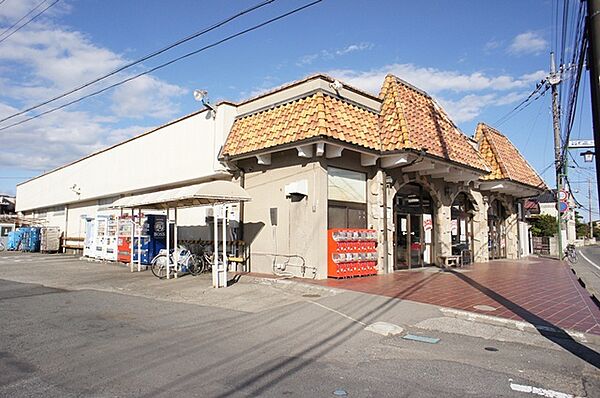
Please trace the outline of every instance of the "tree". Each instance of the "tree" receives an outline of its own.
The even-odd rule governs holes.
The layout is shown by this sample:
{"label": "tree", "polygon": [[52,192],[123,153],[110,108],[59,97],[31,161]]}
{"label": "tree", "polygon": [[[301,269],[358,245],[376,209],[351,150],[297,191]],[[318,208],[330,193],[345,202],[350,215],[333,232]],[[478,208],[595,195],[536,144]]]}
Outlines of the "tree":
{"label": "tree", "polygon": [[575,212],[576,231],[576,235],[578,239],[581,238],[585,238],[589,237],[589,225],[581,221],[584,218],[577,212]]}
{"label": "tree", "polygon": [[556,235],[557,229],[557,221],[556,217],[549,215],[546,214],[542,215],[538,215],[532,219],[531,224],[531,228],[530,230],[533,236],[538,237],[551,237]]}

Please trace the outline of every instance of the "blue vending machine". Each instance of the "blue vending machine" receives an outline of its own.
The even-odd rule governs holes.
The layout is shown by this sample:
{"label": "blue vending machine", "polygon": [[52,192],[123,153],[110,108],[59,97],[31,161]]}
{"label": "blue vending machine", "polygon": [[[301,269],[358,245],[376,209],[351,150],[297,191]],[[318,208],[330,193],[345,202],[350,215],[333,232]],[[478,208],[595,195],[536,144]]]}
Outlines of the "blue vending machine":
{"label": "blue vending machine", "polygon": [[138,254],[138,242],[141,242],[141,263],[146,265],[150,264],[153,258],[158,254],[160,250],[166,248],[166,215],[147,215],[145,219],[141,233],[141,236],[137,236],[134,241],[133,259],[134,263],[137,262]]}

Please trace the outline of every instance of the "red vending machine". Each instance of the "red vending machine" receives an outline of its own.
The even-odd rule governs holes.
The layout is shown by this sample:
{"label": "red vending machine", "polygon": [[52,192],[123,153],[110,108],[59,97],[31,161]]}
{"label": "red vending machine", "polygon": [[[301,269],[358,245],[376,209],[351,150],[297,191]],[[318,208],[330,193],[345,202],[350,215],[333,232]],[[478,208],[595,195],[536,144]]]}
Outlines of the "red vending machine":
{"label": "red vending machine", "polygon": [[373,275],[377,274],[377,234],[375,230],[365,229],[357,229],[346,228],[342,229],[328,229],[328,277],[335,278],[343,278],[359,276]]}
{"label": "red vending machine", "polygon": [[133,225],[132,218],[128,216],[123,216],[119,218],[118,235],[118,250],[117,261],[125,263],[129,263],[131,259],[131,245],[132,229]]}

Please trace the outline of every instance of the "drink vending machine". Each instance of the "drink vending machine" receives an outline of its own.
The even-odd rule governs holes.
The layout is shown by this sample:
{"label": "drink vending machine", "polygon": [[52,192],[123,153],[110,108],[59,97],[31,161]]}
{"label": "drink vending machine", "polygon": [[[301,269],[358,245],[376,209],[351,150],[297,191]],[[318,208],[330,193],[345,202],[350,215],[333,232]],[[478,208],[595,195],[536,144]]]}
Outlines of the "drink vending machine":
{"label": "drink vending machine", "polygon": [[94,249],[92,253],[92,257],[99,259],[103,259],[103,255],[106,237],[107,225],[107,216],[97,216],[96,218],[94,236]]}
{"label": "drink vending machine", "polygon": [[373,275],[377,274],[377,234],[375,230],[365,229],[356,229],[345,228],[341,229],[328,229],[328,277],[335,278],[343,278],[359,276]]}
{"label": "drink vending machine", "polygon": [[[131,260],[131,245],[133,228],[135,219],[128,216],[124,216],[119,218],[118,232],[117,247],[118,248],[117,261],[125,263],[129,263]],[[138,235],[141,228],[137,227],[136,230],[136,235]]]}
{"label": "drink vending machine", "polygon": [[106,220],[106,232],[103,246],[102,259],[110,261],[117,261],[118,247],[117,243],[118,225],[118,219],[114,216],[109,216]]}
{"label": "drink vending machine", "polygon": [[[154,215],[150,214],[145,216],[141,221],[143,221],[141,232],[135,234],[133,248],[133,261],[138,262],[138,252],[141,252],[141,263],[146,265],[150,264],[152,260],[161,250],[166,248],[166,215]],[[140,247],[138,250],[138,244]]]}
{"label": "drink vending machine", "polygon": [[87,257],[94,257],[95,249],[95,242],[96,224],[96,220],[93,218],[86,218],[85,227],[85,233],[84,244],[83,255]]}

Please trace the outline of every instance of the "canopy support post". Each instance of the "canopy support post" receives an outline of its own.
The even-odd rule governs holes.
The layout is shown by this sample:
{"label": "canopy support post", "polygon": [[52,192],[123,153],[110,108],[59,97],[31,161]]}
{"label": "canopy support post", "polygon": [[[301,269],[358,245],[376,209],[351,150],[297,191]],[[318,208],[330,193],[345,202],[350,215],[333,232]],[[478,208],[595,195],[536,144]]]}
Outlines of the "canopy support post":
{"label": "canopy support post", "polygon": [[219,288],[218,277],[218,217],[218,205],[213,204],[212,209],[213,207],[213,226],[214,230],[213,241],[213,261],[212,270],[213,288]]}
{"label": "canopy support post", "polygon": [[141,270],[141,255],[142,249],[141,251],[142,243],[142,232],[143,228],[142,221],[142,217],[141,208],[138,208],[138,223],[140,226],[139,230],[137,250],[138,251],[137,264],[137,268],[139,273]]}
{"label": "canopy support post", "polygon": [[222,205],[222,214],[223,218],[222,227],[222,237],[223,243],[222,241],[223,246],[222,251],[223,259],[222,263],[219,277],[219,281],[220,287],[227,287],[227,267],[228,269],[227,259],[227,209],[225,205]]}
{"label": "canopy support post", "polygon": [[170,279],[170,209],[171,208],[167,207],[166,214],[166,279]]}
{"label": "canopy support post", "polygon": [[179,251],[178,240],[177,221],[178,209],[176,206],[174,209],[174,261],[175,273],[174,275],[176,279],[178,278],[179,264]]}

